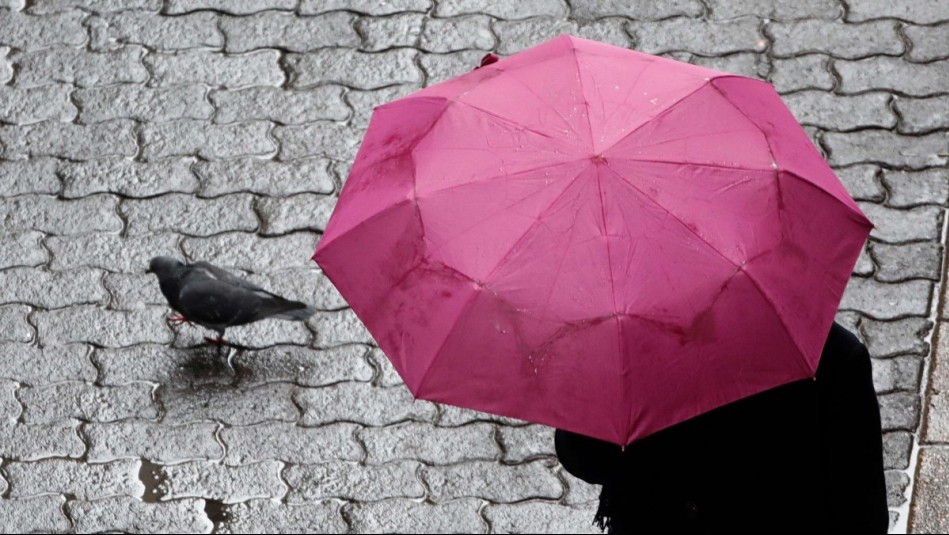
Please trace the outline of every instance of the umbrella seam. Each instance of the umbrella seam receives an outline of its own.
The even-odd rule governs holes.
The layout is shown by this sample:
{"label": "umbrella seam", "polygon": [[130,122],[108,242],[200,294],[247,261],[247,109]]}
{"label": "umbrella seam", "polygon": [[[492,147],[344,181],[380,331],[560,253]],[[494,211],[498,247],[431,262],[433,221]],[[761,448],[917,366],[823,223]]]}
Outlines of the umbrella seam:
{"label": "umbrella seam", "polygon": [[718,169],[722,169],[753,172],[760,172],[762,171],[770,173],[775,170],[770,167],[757,169],[753,168],[731,166],[692,162],[680,162],[668,160],[645,159],[623,156],[611,156],[610,160],[617,160],[664,164],[674,165],[683,166],[681,165]]}
{"label": "umbrella seam", "polygon": [[590,106],[585,93],[585,89],[581,72],[578,54],[578,50],[574,42],[570,40],[572,54],[576,68],[577,74],[577,79],[580,91],[581,98],[586,109],[586,121],[588,128],[589,141],[590,145],[590,150],[593,151],[595,146],[593,132],[593,128],[590,113]]}
{"label": "umbrella seam", "polygon": [[676,106],[697,93],[704,88],[710,85],[710,80],[706,80],[705,83],[701,84],[695,89],[682,97],[668,104],[668,106],[661,110],[655,115],[651,117],[613,143],[608,147],[599,152],[605,154],[637,132],[654,121],[671,112]]}
{"label": "umbrella seam", "polygon": [[484,279],[486,282],[494,273],[508,258],[510,254],[542,220],[542,218],[549,209],[560,200],[573,185],[583,174],[589,167],[584,167],[576,176],[571,179],[569,183],[560,194],[549,203],[539,214],[536,222],[531,224],[525,231],[513,244],[511,248],[487,274]]}
{"label": "umbrella seam", "polygon": [[[486,182],[503,178],[509,178],[555,167],[576,163],[576,160],[571,159],[560,162],[544,165],[533,168],[512,173],[507,173],[503,175],[494,175],[490,177],[486,177],[442,188],[430,190],[425,193],[429,194],[440,193],[446,191],[450,191],[462,187]],[[432,198],[430,196],[418,197],[424,199]]]}
{"label": "umbrella seam", "polygon": [[730,259],[689,226],[670,210],[648,195],[634,184],[628,180],[607,164],[607,167],[618,177],[625,183],[638,192],[643,197],[662,210],[709,247],[713,251],[727,262],[740,271],[746,274],[760,294],[771,307],[775,314],[778,318],[792,342],[800,357],[799,362],[809,374],[813,373],[810,367],[807,363],[806,357],[788,327],[785,319],[778,311],[774,303],[770,298],[762,289],[757,281],[744,268],[744,264],[738,264]]}

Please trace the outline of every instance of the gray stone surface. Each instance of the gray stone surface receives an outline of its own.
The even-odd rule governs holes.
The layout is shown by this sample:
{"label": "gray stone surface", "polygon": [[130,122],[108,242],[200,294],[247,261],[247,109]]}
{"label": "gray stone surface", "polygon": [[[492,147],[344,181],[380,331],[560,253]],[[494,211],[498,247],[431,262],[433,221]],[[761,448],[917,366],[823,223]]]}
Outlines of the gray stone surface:
{"label": "gray stone surface", "polygon": [[16,87],[0,86],[0,122],[23,124],[35,123],[47,120],[68,122],[75,118],[77,113],[77,108],[70,99],[70,86],[63,84],[51,84],[42,86],[21,88]]}
{"label": "gray stone surface", "polygon": [[850,130],[876,126],[884,128],[893,128],[898,120],[889,107],[890,96],[886,93],[869,93],[848,97],[839,96],[823,91],[810,90],[798,92],[785,96],[783,100],[801,124],[840,130]]}
{"label": "gray stone surface", "polygon": [[475,499],[462,499],[449,501],[441,504],[433,504],[416,500],[402,498],[370,503],[356,503],[345,509],[354,531],[362,533],[379,533],[384,532],[401,533],[416,532],[439,533],[487,533],[487,527],[478,511],[483,502]]}
{"label": "gray stone surface", "polygon": [[942,321],[938,326],[936,337],[935,359],[932,365],[926,412],[926,419],[922,434],[921,442],[928,444],[949,444],[949,359],[949,333],[949,323]]}
{"label": "gray stone surface", "polygon": [[767,25],[765,32],[773,40],[771,50],[775,57],[781,58],[832,50],[835,58],[851,59],[882,55],[900,56],[904,50],[904,44],[898,32],[899,24],[889,19],[858,24],[845,24],[841,21],[832,21],[813,19],[805,19],[787,23],[777,22]]}
{"label": "gray stone surface", "polygon": [[353,422],[368,426],[385,426],[406,421],[433,422],[436,410],[433,404],[427,401],[415,400],[406,388],[399,387],[385,388],[375,387],[367,383],[356,382],[352,383],[340,383],[332,387],[322,388],[301,388],[294,393],[294,402],[304,411],[299,423],[305,426],[315,426],[340,421]]}
{"label": "gray stone surface", "polygon": [[114,193],[129,197],[149,197],[172,192],[193,192],[197,189],[198,180],[190,170],[193,163],[190,159],[180,159],[146,163],[131,161],[124,158],[114,157],[81,162],[62,162],[56,170],[63,182],[63,195],[68,198],[78,198],[100,193]]}
{"label": "gray stone surface", "polygon": [[210,10],[239,15],[252,14],[268,10],[292,10],[296,8],[300,0],[243,0],[237,3],[230,0],[167,0],[164,12],[174,15],[200,10]]}
{"label": "gray stone surface", "polygon": [[[913,45],[907,56],[911,61],[926,62],[949,58],[949,23],[936,26],[905,26],[904,33]],[[946,17],[949,18],[949,12]]]}
{"label": "gray stone surface", "polygon": [[835,0],[799,0],[793,3],[779,2],[763,2],[751,0],[705,0],[710,10],[710,16],[714,19],[727,19],[751,15],[781,21],[790,21],[800,19],[838,19],[842,14],[842,6]]}
{"label": "gray stone surface", "polygon": [[316,387],[327,386],[342,382],[355,381],[370,381],[373,377],[373,369],[368,363],[365,357],[367,350],[366,346],[350,345],[327,349],[312,349],[296,346],[276,346],[256,351],[243,351],[232,357],[232,365],[239,371],[241,384],[263,384],[273,382],[290,382],[303,386]]}
{"label": "gray stone surface", "polygon": [[892,166],[918,169],[945,165],[949,159],[945,152],[946,136],[942,133],[935,133],[919,136],[905,136],[897,135],[885,130],[872,129],[846,134],[832,132],[826,133],[823,137],[825,143],[830,152],[829,162],[833,165],[845,165],[855,163],[878,162]]}
{"label": "gray stone surface", "polygon": [[432,8],[433,0],[389,0],[383,3],[373,0],[300,0],[299,10],[302,15],[313,15],[335,10],[346,9],[365,14],[381,16],[402,12],[428,12]]}
{"label": "gray stone surface", "polygon": [[870,90],[888,90],[910,96],[930,96],[943,92],[949,80],[949,59],[921,65],[908,63],[898,58],[878,56],[854,61],[834,60],[834,68],[839,73],[841,81],[840,90],[844,93],[855,93]]}
{"label": "gray stone surface", "polygon": [[216,91],[211,94],[211,98],[217,110],[213,121],[221,124],[253,120],[267,120],[282,124],[302,124],[319,120],[345,120],[350,114],[350,110],[342,98],[344,88],[330,85],[316,87],[309,90],[286,90],[270,87],[254,87],[230,91]]}
{"label": "gray stone surface", "polygon": [[0,235],[0,269],[22,266],[37,267],[49,261],[49,254],[42,244],[44,234],[34,231],[25,231],[21,232],[6,232]]}
{"label": "gray stone surface", "polygon": [[144,383],[132,383],[120,386],[98,387],[84,383],[72,382],[65,382],[48,385],[20,388],[18,395],[24,407],[22,419],[27,424],[46,424],[64,422],[71,418],[93,422],[110,422],[132,418],[153,419],[158,418],[158,409],[152,401],[152,385]]}
{"label": "gray stone surface", "polygon": [[158,307],[149,307],[126,312],[114,311],[90,305],[80,305],[62,309],[36,312],[34,318],[40,340],[47,345],[54,345],[75,342],[86,342],[108,347],[120,347],[143,343],[168,343],[171,339],[171,333],[164,324],[163,318],[165,311]]}
{"label": "gray stone surface", "polygon": [[[34,334],[33,328],[28,322],[27,317],[31,310],[28,306],[15,304],[11,305],[0,305],[0,324],[5,327],[4,331],[0,333],[0,342],[14,342],[27,343],[33,340]],[[0,359],[4,358],[2,355],[3,345],[0,343]],[[18,349],[23,346],[17,346]]]}
{"label": "gray stone surface", "polygon": [[929,308],[929,298],[932,291],[932,283],[927,281],[915,280],[899,283],[881,283],[872,279],[852,278],[849,283],[845,294],[840,306],[840,310],[850,310],[860,312],[873,318],[882,320],[897,319],[907,316],[927,316]]}
{"label": "gray stone surface", "polygon": [[945,169],[935,168],[917,172],[890,170],[883,172],[883,182],[889,192],[888,205],[896,207],[909,207],[926,204],[935,204],[944,206],[949,203],[949,177]]}
{"label": "gray stone surface", "polygon": [[312,503],[288,505],[270,500],[252,500],[227,506],[223,523],[217,526],[216,533],[346,533],[349,528],[340,513],[341,503],[334,500],[328,500]]}
{"label": "gray stone surface", "polygon": [[570,4],[574,16],[581,19],[591,19],[609,16],[622,16],[640,20],[660,20],[678,16],[695,17],[702,15],[704,10],[702,3],[697,0],[674,0],[666,2],[653,2],[646,0],[572,0]]}
{"label": "gray stone surface", "polygon": [[130,496],[141,497],[146,488],[137,476],[142,463],[137,460],[125,460],[101,464],[92,464],[71,460],[50,459],[38,462],[16,462],[5,465],[4,469],[6,477],[10,485],[10,497],[18,498],[50,494],[69,494],[80,500],[92,500],[115,496]]}
{"label": "gray stone surface", "polygon": [[895,107],[901,118],[899,132],[913,134],[930,132],[946,128],[949,124],[949,96],[938,96],[929,98],[895,98],[894,103]]}
{"label": "gray stone surface", "polygon": [[424,14],[418,13],[401,13],[392,16],[381,18],[368,16],[357,19],[355,26],[356,30],[362,37],[361,50],[368,51],[381,51],[396,47],[408,47],[417,46],[422,33],[426,18]]}
{"label": "gray stone surface", "polygon": [[280,144],[279,159],[284,160],[291,160],[314,157],[324,157],[337,160],[352,161],[356,154],[360,141],[361,130],[347,124],[335,122],[320,121],[298,126],[279,126],[275,128],[273,134]]}
{"label": "gray stone surface", "polygon": [[221,441],[226,447],[225,465],[238,465],[257,462],[269,459],[275,459],[291,464],[325,463],[335,461],[359,461],[363,456],[363,451],[354,438],[357,428],[356,424],[346,423],[336,423],[316,428],[312,427],[302,427],[289,423],[269,422],[252,426],[226,427],[220,432]]}
{"label": "gray stone surface", "polygon": [[830,58],[821,54],[810,54],[787,59],[777,59],[772,62],[773,70],[771,77],[771,81],[779,93],[786,93],[803,89],[816,89],[829,91],[835,88],[835,79],[829,68]]}
{"label": "gray stone surface", "polygon": [[96,123],[114,119],[129,118],[145,122],[164,122],[175,119],[187,118],[196,119],[209,119],[214,111],[205,98],[206,89],[203,85],[193,84],[161,88],[150,88],[134,85],[119,85],[106,87],[88,88],[75,91],[73,97],[81,108],[79,123]]}
{"label": "gray stone surface", "polygon": [[920,453],[918,479],[916,483],[917,487],[915,493],[916,499],[912,509],[913,514],[912,533],[939,533],[949,531],[949,516],[947,516],[945,504],[949,496],[949,481],[946,476],[949,472],[949,450],[945,447],[926,447]]}
{"label": "gray stone surface", "polygon": [[89,53],[80,49],[68,47],[57,47],[44,49],[33,52],[22,52],[9,55],[16,68],[15,85],[27,87],[38,86],[57,82],[74,84],[80,87],[102,86],[120,83],[142,83],[149,79],[149,72],[141,60],[146,51],[140,47],[128,46],[115,51],[96,53]]}
{"label": "gray stone surface", "polygon": [[920,418],[920,406],[919,395],[914,392],[900,392],[879,396],[882,426],[884,431],[891,431],[895,430],[912,431],[918,426]]}
{"label": "gray stone surface", "polygon": [[356,463],[341,461],[334,461],[329,463],[292,466],[287,467],[283,474],[290,488],[287,497],[288,503],[306,503],[332,498],[346,499],[350,501],[371,502],[397,497],[422,498],[426,492],[416,475],[420,464],[415,461],[390,462],[382,465],[364,466]]}
{"label": "gray stone surface", "polygon": [[83,344],[71,344],[59,346],[48,346],[43,348],[16,343],[0,343],[0,377],[17,381],[26,385],[43,385],[68,381],[80,381],[91,382],[97,379],[97,370],[88,356],[90,348]]}
{"label": "gray stone surface", "polygon": [[122,231],[122,221],[116,213],[117,199],[106,195],[90,197],[84,199],[63,201],[51,196],[41,195],[24,195],[0,201],[0,230],[9,232],[35,230],[54,235],[82,234],[95,232]]}
{"label": "gray stone surface", "polygon": [[255,274],[248,277],[252,281],[280,295],[304,301],[322,311],[328,311],[344,309],[348,306],[345,301],[322,271],[311,266],[311,268],[291,269]]}
{"label": "gray stone surface", "polygon": [[904,504],[907,500],[905,496],[905,492],[910,482],[910,478],[906,473],[898,471],[887,471],[885,474],[886,478],[887,492],[887,502],[890,507],[898,507]]}
{"label": "gray stone surface", "polygon": [[502,504],[489,504],[484,511],[485,517],[496,533],[585,533],[594,534],[603,533],[592,523],[592,519],[596,512],[596,507],[574,507],[551,502],[534,501],[516,505]]}
{"label": "gray stone surface", "polygon": [[498,426],[498,438],[504,452],[503,461],[507,463],[519,463],[540,458],[557,458],[554,446],[554,429],[546,426],[536,425],[515,427]]}
{"label": "gray stone surface", "polygon": [[194,461],[181,464],[161,466],[155,469],[159,481],[158,492],[162,500],[175,501],[185,498],[201,497],[225,503],[237,503],[259,498],[280,499],[286,494],[287,488],[280,476],[284,464],[272,460],[238,466],[226,466],[218,463],[203,461]]}
{"label": "gray stone surface", "polygon": [[21,532],[35,532],[46,533],[63,532],[71,527],[69,518],[63,513],[63,505],[66,501],[65,497],[60,495],[48,495],[29,498],[0,500],[0,526],[4,526],[4,531],[12,533]]}
{"label": "gray stone surface", "polygon": [[0,143],[4,148],[3,157],[10,159],[32,158],[42,156],[53,156],[75,160],[89,160],[105,156],[133,156],[137,151],[132,121],[123,119],[105,122],[94,125],[80,125],[47,121],[25,126],[0,126]]}
{"label": "gray stone surface", "polygon": [[229,233],[207,238],[186,238],[182,243],[183,250],[190,258],[204,260],[219,266],[254,271],[269,271],[307,266],[316,247],[316,235],[310,233],[300,232],[284,236],[265,239],[259,239],[252,235],[243,233]]}
{"label": "gray stone surface", "polygon": [[40,157],[28,160],[10,161],[0,161],[0,186],[7,195],[12,196],[26,194],[58,194],[61,187],[56,175],[56,159]]}
{"label": "gray stone surface", "polygon": [[47,48],[55,46],[81,46],[88,40],[82,25],[82,21],[86,14],[80,11],[69,11],[42,17],[38,17],[18,12],[7,12],[0,20],[0,44],[27,51]]}
{"label": "gray stone surface", "polygon": [[126,235],[131,236],[169,232],[173,232],[188,236],[209,236],[233,230],[253,232],[259,225],[252,207],[252,197],[248,194],[237,194],[224,196],[208,200],[199,199],[191,195],[174,193],[164,196],[161,205],[157,205],[149,199],[123,201],[119,210],[126,224]]}
{"label": "gray stone surface", "polygon": [[271,123],[264,121],[253,121],[224,125],[213,125],[203,121],[191,119],[182,119],[164,123],[152,123],[142,129],[142,155],[147,160],[158,160],[173,156],[198,156],[207,160],[224,159],[247,155],[265,156],[274,153],[276,147],[270,137]]}
{"label": "gray stone surface", "polygon": [[226,52],[241,53],[259,49],[270,49],[277,48],[295,52],[308,52],[327,47],[353,47],[359,45],[361,39],[353,27],[354,18],[351,14],[344,12],[335,12],[323,15],[302,18],[290,13],[267,11],[251,16],[230,17],[221,17],[220,26],[226,38]]}
{"label": "gray stone surface", "polygon": [[6,460],[14,460],[33,461],[49,458],[78,458],[84,454],[86,447],[79,435],[78,428],[78,422],[73,421],[47,425],[29,425],[4,421],[0,425],[0,456]]}
{"label": "gray stone surface", "polygon": [[185,424],[161,423],[134,420],[102,424],[91,424],[84,426],[84,434],[89,441],[88,461],[93,462],[106,462],[118,459],[135,459],[139,458],[154,462],[165,463],[178,463],[194,460],[216,460],[224,457],[224,448],[215,437],[220,425],[209,422],[194,422]]}
{"label": "gray stone surface", "polygon": [[875,276],[878,280],[886,282],[894,282],[918,278],[923,278],[938,281],[941,275],[940,271],[943,255],[943,250],[941,244],[930,242],[919,242],[901,245],[878,243],[871,245],[872,255],[876,264],[879,268]]}
{"label": "gray stone surface", "polygon": [[871,237],[887,243],[902,243],[912,241],[935,241],[939,239],[944,215],[943,211],[940,207],[930,206],[925,206],[909,209],[895,209],[871,203],[858,203],[865,214],[876,226],[871,232]]}
{"label": "gray stone surface", "polygon": [[746,17],[728,21],[702,23],[686,18],[672,18],[656,22],[629,22],[628,29],[638,50],[652,54],[680,51],[695,52],[710,56],[746,51],[752,52],[765,50],[768,41],[760,34],[759,23],[756,19]]}
{"label": "gray stone surface", "polygon": [[161,0],[34,0],[30,2],[29,12],[33,14],[45,14],[71,10],[77,8],[97,13],[108,13],[129,10],[142,10],[157,11],[161,6]]}
{"label": "gray stone surface", "polygon": [[157,394],[164,411],[162,422],[218,421],[230,425],[244,426],[266,422],[295,422],[299,417],[299,411],[291,400],[292,385],[284,383],[274,383],[252,388],[240,389],[228,386],[207,385],[199,389],[177,389],[163,388]]}
{"label": "gray stone surface", "polygon": [[410,460],[416,459],[430,465],[439,465],[459,463],[475,460],[495,460],[500,458],[501,451],[496,440],[494,428],[488,424],[476,424],[455,428],[441,428],[419,423],[407,423],[387,427],[362,429],[358,434],[367,451],[366,463],[381,464],[393,461]]}
{"label": "gray stone surface", "polygon": [[877,392],[881,394],[894,391],[918,392],[921,386],[922,366],[923,362],[921,357],[913,356],[903,356],[885,359],[876,358],[872,360],[873,381]]}
{"label": "gray stone surface", "polygon": [[54,270],[64,270],[87,266],[119,272],[133,272],[142,273],[147,268],[148,258],[159,255],[176,255],[177,245],[181,238],[173,234],[151,235],[126,238],[116,234],[95,233],[69,237],[50,237],[45,240],[45,244],[53,256],[49,266]]}
{"label": "gray stone surface", "polygon": [[913,436],[907,432],[891,432],[883,435],[884,461],[884,468],[889,471],[890,469],[901,470],[908,468],[910,456],[913,444]]}
{"label": "gray stone surface", "polygon": [[151,82],[159,86],[170,86],[191,83],[202,83],[212,87],[232,89],[258,85],[278,86],[284,82],[284,74],[278,63],[279,53],[273,50],[266,50],[233,56],[211,51],[186,51],[179,54],[150,54],[143,59],[151,74]]}
{"label": "gray stone surface", "polygon": [[318,312],[307,321],[316,334],[315,343],[320,347],[333,347],[350,343],[357,343],[374,344],[374,341],[368,331],[352,310],[347,308],[343,310],[328,312]]}
{"label": "gray stone surface", "polygon": [[91,501],[71,501],[65,506],[77,532],[88,533],[114,530],[124,532],[210,533],[214,525],[205,513],[205,500],[197,499],[185,499],[162,503],[147,503],[131,497],[117,497]]}
{"label": "gray stone surface", "polygon": [[143,45],[150,49],[162,51],[185,50],[193,48],[221,48],[224,44],[224,37],[218,26],[218,18],[215,13],[203,12],[174,17],[162,16],[155,12],[131,10],[99,17],[93,17],[87,23],[90,28],[91,46],[97,50],[109,50],[129,44]]}
{"label": "gray stone surface", "polygon": [[562,34],[573,34],[578,33],[578,25],[575,21],[547,18],[537,18],[524,21],[498,21],[493,24],[493,28],[498,37],[499,43],[497,54],[508,55],[539,44]]}
{"label": "gray stone surface", "polygon": [[927,24],[949,20],[949,10],[944,3],[937,0],[925,0],[921,1],[905,0],[849,0],[848,5],[847,20],[854,21],[859,21],[878,18],[893,18],[916,23]]}
{"label": "gray stone surface", "polygon": [[336,197],[332,196],[311,194],[301,194],[283,198],[263,198],[255,205],[261,221],[261,235],[280,235],[303,230],[324,231],[336,204]]}
{"label": "gray stone surface", "polygon": [[497,43],[491,29],[492,18],[482,15],[466,15],[442,19],[435,18],[427,20],[422,33],[419,46],[423,51],[438,53],[445,53],[470,49],[486,51],[493,49]]}
{"label": "gray stone surface", "polygon": [[203,196],[211,197],[234,192],[246,191],[269,196],[279,196],[307,192],[328,194],[333,192],[335,187],[333,177],[329,170],[329,161],[320,158],[281,162],[247,158],[222,162],[199,162],[194,168],[200,183],[199,193]]}
{"label": "gray stone surface", "polygon": [[399,49],[371,54],[345,49],[321,49],[305,55],[291,54],[285,56],[285,61],[290,73],[290,85],[295,88],[303,88],[326,83],[337,83],[360,89],[374,89],[394,84],[420,82],[422,76],[414,62],[417,52],[409,49]]}
{"label": "gray stone surface", "polygon": [[118,310],[135,310],[147,305],[167,306],[167,301],[161,293],[155,276],[147,273],[106,273],[102,279],[102,283],[110,295],[109,307]]}
{"label": "gray stone surface", "polygon": [[457,465],[440,467],[423,467],[421,471],[422,477],[430,489],[432,499],[437,503],[452,499],[464,497],[477,497],[497,503],[513,503],[532,498],[551,499],[558,499],[562,496],[564,489],[549,467],[546,461],[538,461],[510,466],[482,461],[476,461]]}
{"label": "gray stone surface", "polygon": [[878,321],[867,317],[861,323],[861,330],[865,334],[864,338],[870,353],[874,357],[888,357],[903,354],[909,354],[926,355],[929,350],[929,345],[924,341],[934,325],[927,318],[911,318],[889,321]]}

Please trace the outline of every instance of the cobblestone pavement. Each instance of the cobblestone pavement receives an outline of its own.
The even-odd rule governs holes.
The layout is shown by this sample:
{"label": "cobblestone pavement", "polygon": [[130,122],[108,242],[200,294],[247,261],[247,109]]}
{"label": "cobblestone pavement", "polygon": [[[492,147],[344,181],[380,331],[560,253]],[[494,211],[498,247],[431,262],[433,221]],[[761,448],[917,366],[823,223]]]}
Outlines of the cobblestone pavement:
{"label": "cobblestone pavement", "polygon": [[[906,530],[919,433],[922,380],[929,366],[949,202],[949,4],[943,0],[600,0],[527,0],[523,2],[440,0],[0,0],[0,322],[0,529],[16,531],[494,531],[592,531],[597,490],[566,475],[554,459],[551,429],[419,401],[415,403],[372,340],[322,274],[308,262],[374,106],[472,68],[487,50],[507,55],[558,34],[569,33],[768,80],[776,86],[877,228],[855,271],[838,318],[868,342],[882,409],[893,530]],[[164,301],[144,267],[155,254],[172,254],[226,265],[279,292],[315,303],[321,310],[309,323],[266,322],[232,331],[235,342],[254,347],[225,359],[199,346],[204,331],[166,326]]]}

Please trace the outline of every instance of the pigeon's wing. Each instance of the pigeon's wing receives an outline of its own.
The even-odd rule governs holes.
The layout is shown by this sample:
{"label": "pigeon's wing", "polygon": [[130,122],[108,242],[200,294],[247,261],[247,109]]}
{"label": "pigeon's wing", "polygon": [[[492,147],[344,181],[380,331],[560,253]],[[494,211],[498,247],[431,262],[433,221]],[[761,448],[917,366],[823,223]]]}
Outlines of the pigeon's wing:
{"label": "pigeon's wing", "polygon": [[262,290],[250,290],[219,279],[201,277],[186,280],[182,286],[179,299],[182,314],[190,320],[213,329],[221,330],[227,327],[249,323],[272,316],[280,316],[301,309],[307,309],[305,304],[287,300]]}
{"label": "pigeon's wing", "polygon": [[252,291],[261,292],[271,296],[276,296],[276,295],[248,281],[234,275],[223,269],[203,261],[199,261],[189,266],[189,275],[193,276],[204,277],[225,282],[244,289]]}

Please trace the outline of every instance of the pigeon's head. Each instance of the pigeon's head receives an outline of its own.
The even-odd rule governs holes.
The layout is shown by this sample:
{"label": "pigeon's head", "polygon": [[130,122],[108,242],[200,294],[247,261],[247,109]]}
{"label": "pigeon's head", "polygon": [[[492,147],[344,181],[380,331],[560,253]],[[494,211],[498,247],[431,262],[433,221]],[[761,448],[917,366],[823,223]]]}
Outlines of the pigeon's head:
{"label": "pigeon's head", "polygon": [[177,272],[184,267],[183,263],[174,258],[166,256],[158,256],[151,259],[147,272],[156,274],[159,280],[174,278]]}

